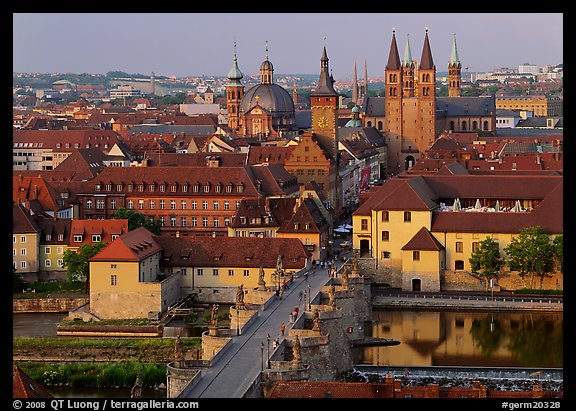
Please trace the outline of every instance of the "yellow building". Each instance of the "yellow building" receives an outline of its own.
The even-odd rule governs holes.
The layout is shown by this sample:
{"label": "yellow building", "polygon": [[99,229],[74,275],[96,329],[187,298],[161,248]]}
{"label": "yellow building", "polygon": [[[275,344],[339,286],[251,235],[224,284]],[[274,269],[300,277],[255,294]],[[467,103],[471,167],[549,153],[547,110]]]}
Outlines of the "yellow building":
{"label": "yellow building", "polygon": [[535,117],[559,116],[563,116],[563,101],[557,96],[548,97],[544,95],[523,95],[521,96],[496,96],[496,109],[517,110],[526,111],[533,111]]}
{"label": "yellow building", "polygon": [[159,313],[165,312],[169,306],[180,298],[180,275],[166,275],[160,272],[160,264],[162,249],[154,238],[153,234],[144,228],[140,227],[119,237],[96,255],[88,260],[90,273],[90,313],[101,319],[113,319],[146,318],[151,314],[155,316]]}
{"label": "yellow building", "polygon": [[38,270],[38,260],[40,244],[41,229],[28,210],[20,204],[15,204],[13,207],[13,223],[12,227],[13,233],[13,268],[15,273],[23,275],[25,280],[29,280],[29,274],[36,274]]}
{"label": "yellow building", "polygon": [[427,176],[392,178],[372,192],[353,215],[353,246],[360,258],[372,259],[377,270],[385,276],[392,286],[412,291],[439,291],[441,282],[447,271],[456,272],[471,272],[469,260],[473,252],[487,236],[499,244],[502,258],[507,258],[503,250],[522,229],[533,226],[539,226],[550,235],[561,234],[563,230],[563,176],[503,175],[433,175]]}
{"label": "yellow building", "polygon": [[259,287],[260,270],[264,270],[264,280],[269,288],[274,288],[280,278],[274,275],[279,255],[282,260],[282,267],[287,276],[308,266],[309,254],[297,239],[273,238],[211,237],[193,236],[188,237],[156,236],[142,226],[119,237],[89,260],[90,268],[90,313],[102,319],[147,318],[151,316],[156,317],[167,310],[173,304],[186,295],[204,289],[208,292],[221,292],[226,296],[232,296],[240,284],[247,290]]}

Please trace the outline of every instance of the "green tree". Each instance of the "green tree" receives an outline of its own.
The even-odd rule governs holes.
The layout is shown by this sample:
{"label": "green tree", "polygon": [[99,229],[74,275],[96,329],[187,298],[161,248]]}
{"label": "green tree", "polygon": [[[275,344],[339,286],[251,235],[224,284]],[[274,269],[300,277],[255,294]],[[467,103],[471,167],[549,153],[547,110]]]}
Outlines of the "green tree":
{"label": "green tree", "polygon": [[129,232],[139,227],[143,226],[151,232],[156,235],[161,235],[161,223],[159,219],[152,218],[148,218],[144,215],[139,213],[134,210],[121,207],[112,215],[112,218],[117,219],[128,219],[128,226]]}
{"label": "green tree", "polygon": [[89,274],[89,264],[87,260],[100,252],[108,243],[103,243],[101,241],[95,244],[84,244],[79,247],[77,251],[66,250],[63,257],[63,267],[67,269],[67,278],[68,282],[79,281],[85,281],[85,292],[89,293],[89,283],[90,279]]}
{"label": "green tree", "polygon": [[556,266],[560,272],[563,272],[563,235],[558,235],[553,239],[554,257],[556,262]]}
{"label": "green tree", "polygon": [[472,273],[482,276],[488,285],[488,280],[492,277],[496,276],[505,264],[505,261],[500,257],[499,246],[491,237],[486,237],[486,239],[480,242],[478,248],[473,253],[469,261],[471,265]]}
{"label": "green tree", "polygon": [[509,258],[509,265],[511,270],[517,270],[523,282],[527,275],[530,279],[530,288],[533,288],[534,276],[540,277],[540,288],[542,288],[543,279],[553,271],[554,263],[554,248],[549,236],[543,232],[540,226],[524,228],[511,242],[504,250],[507,254]]}

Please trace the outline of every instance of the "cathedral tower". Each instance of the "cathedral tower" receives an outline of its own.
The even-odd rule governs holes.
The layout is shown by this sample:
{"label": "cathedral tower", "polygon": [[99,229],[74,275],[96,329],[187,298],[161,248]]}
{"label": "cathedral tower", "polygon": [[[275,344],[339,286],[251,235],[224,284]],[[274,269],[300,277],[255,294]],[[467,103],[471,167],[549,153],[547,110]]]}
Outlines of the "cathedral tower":
{"label": "cathedral tower", "polygon": [[243,75],[238,66],[236,52],[236,42],[234,42],[234,55],[233,64],[228,74],[229,83],[226,87],[226,94],[228,118],[228,125],[231,129],[238,130],[240,127],[240,104],[244,95],[244,87],[240,81],[243,77]]}
{"label": "cathedral tower", "polygon": [[385,125],[384,129],[386,137],[388,149],[388,159],[387,164],[388,166],[387,173],[397,173],[401,171],[399,165],[400,161],[401,141],[403,135],[402,96],[402,69],[397,46],[395,32],[394,28],[392,38],[388,61],[385,70]]}
{"label": "cathedral tower", "polygon": [[419,91],[418,96],[418,103],[419,113],[418,117],[419,123],[419,135],[416,141],[417,148],[420,154],[424,152],[434,142],[435,136],[435,83],[436,69],[433,61],[428,34],[428,28],[426,28],[424,44],[418,72],[419,79],[418,84]]}
{"label": "cathedral tower", "polygon": [[402,77],[403,89],[403,97],[414,97],[414,61],[413,63],[410,47],[408,33],[406,36],[406,42],[403,61],[402,62],[402,67],[403,73]]}
{"label": "cathedral tower", "polygon": [[449,86],[448,91],[448,97],[459,97],[461,88],[461,64],[458,57],[456,41],[456,34],[454,34],[453,39],[451,55],[448,66],[448,82]]}

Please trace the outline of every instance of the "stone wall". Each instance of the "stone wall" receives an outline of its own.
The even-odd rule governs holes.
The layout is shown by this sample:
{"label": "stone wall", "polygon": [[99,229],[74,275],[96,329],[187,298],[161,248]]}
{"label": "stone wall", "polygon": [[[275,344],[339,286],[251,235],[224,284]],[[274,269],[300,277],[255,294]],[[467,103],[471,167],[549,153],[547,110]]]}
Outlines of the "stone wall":
{"label": "stone wall", "polygon": [[52,312],[66,312],[74,310],[88,303],[90,298],[85,298],[45,298],[23,299],[13,299],[13,313]]}
{"label": "stone wall", "polygon": [[[177,397],[185,398],[187,395],[197,383],[201,377],[201,371],[190,367],[184,368],[179,368],[173,363],[169,363],[167,366],[167,398],[179,398]],[[184,363],[188,366],[187,362]]]}

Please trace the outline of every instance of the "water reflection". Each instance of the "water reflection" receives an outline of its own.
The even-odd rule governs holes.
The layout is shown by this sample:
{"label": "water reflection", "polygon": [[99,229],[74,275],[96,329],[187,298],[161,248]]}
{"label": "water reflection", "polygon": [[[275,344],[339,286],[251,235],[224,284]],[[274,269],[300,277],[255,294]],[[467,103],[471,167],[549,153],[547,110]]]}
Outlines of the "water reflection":
{"label": "water reflection", "polygon": [[373,310],[372,336],[399,340],[402,344],[395,346],[367,347],[363,350],[361,363],[382,366],[457,366],[480,367],[540,367],[563,368],[563,313],[501,312],[403,311]]}

